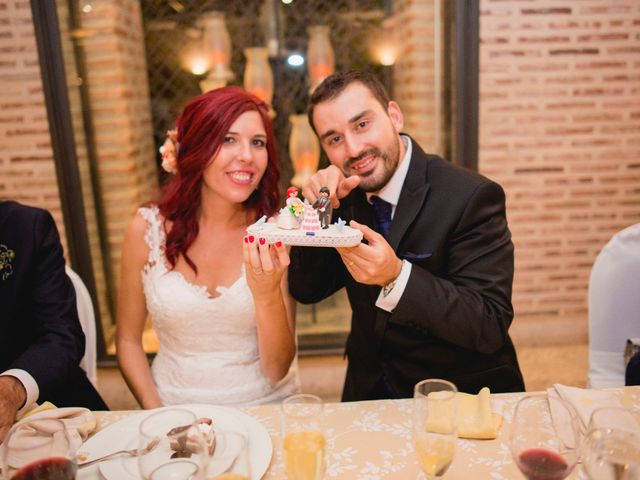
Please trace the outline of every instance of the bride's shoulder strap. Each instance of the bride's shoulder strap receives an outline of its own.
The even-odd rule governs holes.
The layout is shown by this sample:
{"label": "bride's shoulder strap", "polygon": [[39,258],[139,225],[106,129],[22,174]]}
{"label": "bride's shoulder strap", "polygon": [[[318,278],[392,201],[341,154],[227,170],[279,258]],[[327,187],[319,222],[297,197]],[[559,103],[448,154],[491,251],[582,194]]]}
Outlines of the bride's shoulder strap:
{"label": "bride's shoulder strap", "polygon": [[148,207],[142,207],[137,210],[140,214],[147,222],[149,224],[144,237],[145,241],[149,247],[149,263],[154,264],[162,260],[162,251],[165,241],[165,233],[162,219],[157,205],[152,205]]}

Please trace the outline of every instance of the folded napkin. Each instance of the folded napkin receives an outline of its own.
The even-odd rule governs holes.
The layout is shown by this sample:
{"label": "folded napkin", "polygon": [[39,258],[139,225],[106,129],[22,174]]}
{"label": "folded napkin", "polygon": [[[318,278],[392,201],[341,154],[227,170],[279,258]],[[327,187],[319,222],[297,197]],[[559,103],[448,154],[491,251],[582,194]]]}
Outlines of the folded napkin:
{"label": "folded napkin", "polygon": [[490,391],[488,387],[484,387],[475,395],[460,392],[457,394],[458,404],[458,435],[460,438],[481,439],[492,439],[496,438],[500,427],[502,423],[502,415],[491,411]]}
{"label": "folded napkin", "polygon": [[20,411],[16,416],[15,421],[19,421],[27,417],[32,414],[38,413],[42,411],[58,408],[50,402],[46,401],[41,404],[33,403],[28,409]]}
{"label": "folded napkin", "polygon": [[[19,424],[41,419],[56,419],[61,421],[64,425],[70,440],[70,446],[73,451],[77,450],[84,441],[96,427],[96,419],[90,410],[80,407],[72,407],[58,408],[50,402],[46,402],[41,405],[34,404],[34,407],[22,414],[17,423]],[[36,432],[30,432],[28,436],[37,436]],[[50,434],[53,432],[39,432],[45,434]]]}
{"label": "folded napkin", "polygon": [[[554,387],[547,390],[549,396],[558,396],[565,402],[572,406],[577,414],[580,421],[582,430],[586,432],[591,415],[595,409],[605,407],[615,407],[622,408],[622,405],[615,395],[610,392],[603,390],[593,390],[573,387],[555,383]],[[558,413],[559,416],[563,414]]]}

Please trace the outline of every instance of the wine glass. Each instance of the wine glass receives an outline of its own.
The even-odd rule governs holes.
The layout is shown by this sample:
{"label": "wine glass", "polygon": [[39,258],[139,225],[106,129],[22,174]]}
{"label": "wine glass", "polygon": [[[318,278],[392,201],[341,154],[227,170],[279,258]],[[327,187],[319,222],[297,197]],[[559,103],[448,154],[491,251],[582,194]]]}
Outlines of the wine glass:
{"label": "wine glass", "polygon": [[286,473],[289,480],[321,480],[324,476],[326,465],[326,440],[323,425],[323,402],[319,397],[309,394],[296,394],[287,398],[281,403],[283,447]]}
{"label": "wine glass", "polygon": [[[206,436],[200,430],[194,414],[187,409],[175,409],[164,409],[150,415],[143,420],[139,427],[139,452],[143,452],[138,457],[138,467],[143,480],[204,480],[210,454],[209,447]],[[155,448],[147,448],[153,444]]]}
{"label": "wine glass", "polygon": [[594,480],[623,480],[640,479],[640,427],[637,420],[632,413],[622,407],[605,407],[594,410],[591,416],[582,449],[583,467],[589,479]]}
{"label": "wine glass", "polygon": [[452,462],[454,453],[457,435],[457,389],[454,384],[445,380],[435,379],[426,379],[416,384],[414,388],[413,411],[413,438],[420,466],[428,479],[434,479],[443,476]]}
{"label": "wine glass", "polygon": [[5,480],[53,479],[58,480],[71,480],[75,479],[77,468],[74,449],[72,448],[70,438],[63,422],[57,419],[39,419],[37,420],[25,420],[14,425],[8,433],[2,445],[2,471]]}
{"label": "wine glass", "polygon": [[572,409],[558,397],[545,394],[524,395],[517,403],[511,427],[509,446],[516,464],[525,477],[529,480],[560,480],[566,478],[573,470],[578,460],[579,427],[577,417]]}
{"label": "wine glass", "polygon": [[206,476],[207,480],[251,480],[250,456],[249,451],[249,440],[246,435],[238,431],[223,431],[217,430],[215,436],[215,448],[214,453],[210,461]]}

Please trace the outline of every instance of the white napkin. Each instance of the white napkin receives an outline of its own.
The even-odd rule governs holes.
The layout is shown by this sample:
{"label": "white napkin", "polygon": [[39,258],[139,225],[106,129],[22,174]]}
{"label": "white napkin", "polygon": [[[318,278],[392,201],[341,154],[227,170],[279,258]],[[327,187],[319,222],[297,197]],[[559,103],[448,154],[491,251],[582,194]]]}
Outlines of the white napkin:
{"label": "white napkin", "polygon": [[59,420],[63,423],[68,434],[72,451],[76,451],[96,427],[97,422],[92,412],[86,408],[78,407],[70,407],[58,408],[47,402],[46,403],[26,413],[16,424],[19,424],[41,419],[55,419]]}
{"label": "white napkin", "polygon": [[591,415],[595,409],[603,407],[615,407],[622,408],[623,406],[613,393],[602,390],[593,390],[573,387],[555,383],[554,387],[548,390],[548,395],[558,395],[560,398],[573,407],[581,422],[581,427],[584,432],[588,426]]}

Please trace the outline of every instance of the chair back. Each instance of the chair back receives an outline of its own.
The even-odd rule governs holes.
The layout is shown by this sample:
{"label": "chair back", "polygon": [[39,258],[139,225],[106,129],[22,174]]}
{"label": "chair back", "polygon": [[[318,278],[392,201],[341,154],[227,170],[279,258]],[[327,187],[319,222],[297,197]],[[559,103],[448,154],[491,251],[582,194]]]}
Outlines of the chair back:
{"label": "chair back", "polygon": [[640,337],[640,270],[640,222],[615,234],[597,256],[590,275],[588,295],[589,347],[589,363],[588,386],[592,388],[603,388],[623,386],[625,381],[625,364],[624,353],[628,339]]}
{"label": "chair back", "polygon": [[85,353],[80,363],[81,368],[86,372],[87,376],[93,385],[97,388],[97,364],[96,341],[96,330],[95,315],[91,298],[89,293],[83,281],[77,273],[72,270],[69,266],[66,266],[66,272],[73,284],[76,294],[76,300],[79,319],[85,336]]}

